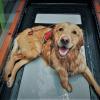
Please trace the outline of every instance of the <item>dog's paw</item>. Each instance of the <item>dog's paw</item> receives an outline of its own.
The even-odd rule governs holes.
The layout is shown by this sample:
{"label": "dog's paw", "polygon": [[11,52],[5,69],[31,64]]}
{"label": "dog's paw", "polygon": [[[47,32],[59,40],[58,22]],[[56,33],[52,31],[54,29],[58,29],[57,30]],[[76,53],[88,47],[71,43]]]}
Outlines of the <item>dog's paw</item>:
{"label": "dog's paw", "polygon": [[8,81],[9,77],[9,75],[11,72],[9,68],[7,67],[6,68],[5,66],[4,73],[3,77],[4,81]]}
{"label": "dog's paw", "polygon": [[66,89],[68,92],[72,92],[72,85],[70,83]]}
{"label": "dog's paw", "polygon": [[71,92],[72,92],[72,87],[70,83],[63,82],[62,85],[62,86],[66,91]]}
{"label": "dog's paw", "polygon": [[13,86],[14,80],[11,76],[7,82],[7,87],[11,88]]}
{"label": "dog's paw", "polygon": [[5,73],[7,72],[5,72],[3,76],[4,81],[8,82],[6,81],[8,81],[11,74],[10,73],[10,72]]}

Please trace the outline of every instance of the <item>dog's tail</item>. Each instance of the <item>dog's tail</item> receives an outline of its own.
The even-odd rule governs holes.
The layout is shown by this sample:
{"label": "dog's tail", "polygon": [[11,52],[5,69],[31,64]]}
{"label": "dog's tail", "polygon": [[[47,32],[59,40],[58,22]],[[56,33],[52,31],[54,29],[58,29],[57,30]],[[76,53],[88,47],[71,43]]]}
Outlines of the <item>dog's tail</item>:
{"label": "dog's tail", "polygon": [[93,85],[93,87],[98,95],[100,96],[100,87],[95,80],[89,68],[87,66],[86,69],[83,73],[83,75],[87,80],[92,87]]}

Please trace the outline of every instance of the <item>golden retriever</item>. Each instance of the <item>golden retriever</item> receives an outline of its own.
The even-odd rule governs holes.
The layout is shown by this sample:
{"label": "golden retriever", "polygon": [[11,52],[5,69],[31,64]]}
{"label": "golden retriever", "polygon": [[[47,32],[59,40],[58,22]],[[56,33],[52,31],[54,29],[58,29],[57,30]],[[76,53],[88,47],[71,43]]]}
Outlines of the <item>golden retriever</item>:
{"label": "golden retriever", "polygon": [[98,95],[100,95],[100,87],[95,80],[91,72],[87,66],[86,63],[85,59],[81,52],[80,51],[82,45],[83,47],[83,35],[82,31],[77,25],[69,23],[59,23],[61,24],[57,24],[53,27],[37,26],[38,27],[29,28],[20,33],[17,37],[14,42],[14,46],[11,53],[10,57],[6,65],[5,70],[4,78],[7,83],[8,88],[9,87],[12,87],[17,71],[24,65],[28,63],[36,58],[40,56],[42,56],[50,66],[56,70],[60,78],[60,81],[63,88],[70,92],[72,91],[72,87],[68,80],[68,77],[69,75],[82,74],[86,79],[89,83],[89,84],[93,86]]}

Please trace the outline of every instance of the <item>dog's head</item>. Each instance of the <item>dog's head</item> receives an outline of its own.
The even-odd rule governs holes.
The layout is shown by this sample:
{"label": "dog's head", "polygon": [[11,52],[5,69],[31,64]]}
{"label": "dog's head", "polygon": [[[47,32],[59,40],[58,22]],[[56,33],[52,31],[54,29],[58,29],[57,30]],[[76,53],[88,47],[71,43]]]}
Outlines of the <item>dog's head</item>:
{"label": "dog's head", "polygon": [[61,57],[65,57],[70,51],[75,49],[80,50],[80,49],[83,44],[83,35],[82,31],[77,25],[69,23],[60,23],[62,24],[57,24],[54,28],[53,33],[54,37],[53,35],[54,39],[54,46],[57,51]]}

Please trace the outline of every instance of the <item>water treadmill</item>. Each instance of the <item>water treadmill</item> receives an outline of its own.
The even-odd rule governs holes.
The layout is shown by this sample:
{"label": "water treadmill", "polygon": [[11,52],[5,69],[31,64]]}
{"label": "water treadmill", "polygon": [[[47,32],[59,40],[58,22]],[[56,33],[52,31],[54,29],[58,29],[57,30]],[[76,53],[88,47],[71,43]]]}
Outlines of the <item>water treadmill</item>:
{"label": "water treadmill", "polygon": [[[82,47],[82,51],[86,59],[87,64],[92,72],[99,85],[100,83],[100,53],[99,36],[100,38],[99,29],[99,23],[97,14],[95,7],[95,2],[100,1],[98,0],[93,0],[95,1],[87,0],[62,0],[60,3],[60,0],[57,4],[57,0],[53,1],[54,0],[49,0],[47,3],[46,0],[42,2],[38,0],[21,0],[18,8],[17,11],[19,19],[17,19],[17,23],[15,19],[12,24],[16,23],[13,34],[12,35],[12,39],[9,44],[9,49],[6,48],[5,51],[8,53],[5,53],[4,57],[1,64],[3,66],[0,75],[0,100],[25,100],[23,99],[30,100],[99,100],[100,98],[95,92],[91,86],[86,81],[83,76],[79,75],[73,76],[75,77],[70,77],[69,79],[73,87],[73,92],[69,93],[63,89],[60,83],[59,77],[58,76],[54,69],[45,64],[44,60],[40,57],[37,59],[31,62],[23,67],[18,71],[14,85],[12,88],[8,88],[2,78],[4,66],[6,62],[12,48],[13,42],[15,38],[18,34],[20,32],[27,28],[29,28],[38,25],[51,25],[56,23],[65,22],[69,22],[74,23],[78,25],[83,29],[84,37],[84,46]],[[20,6],[21,3],[24,6]]]}

